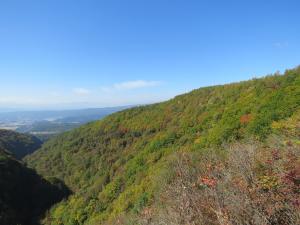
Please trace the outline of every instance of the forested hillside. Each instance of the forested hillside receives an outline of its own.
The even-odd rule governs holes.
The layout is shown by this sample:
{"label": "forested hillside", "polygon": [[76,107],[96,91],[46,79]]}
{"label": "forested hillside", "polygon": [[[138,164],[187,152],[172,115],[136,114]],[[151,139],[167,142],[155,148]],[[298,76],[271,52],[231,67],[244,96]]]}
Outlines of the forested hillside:
{"label": "forested hillside", "polygon": [[26,168],[22,163],[14,158],[12,154],[0,147],[0,225],[32,225],[39,224],[40,217],[43,216],[47,209],[57,202],[61,201],[65,197],[70,193],[67,187],[60,181],[58,179],[52,178],[47,181],[36,174],[36,172],[31,169]]}
{"label": "forested hillside", "polygon": [[[28,165],[37,170],[40,175],[53,176],[63,180],[74,193],[69,199],[58,204],[50,210],[43,223],[56,225],[100,224],[297,224],[299,216],[299,150],[300,68],[286,71],[283,75],[274,75],[259,79],[219,86],[201,88],[163,103],[135,108],[116,113],[98,122],[94,122],[64,134],[48,142],[40,149],[25,159]],[[282,174],[289,174],[284,181]],[[274,204],[279,206],[272,211]],[[231,195],[225,193],[236,193]]]}
{"label": "forested hillside", "polygon": [[14,154],[16,158],[21,159],[25,156],[29,154],[34,152],[36,150],[41,147],[42,142],[37,138],[33,136],[25,134],[23,134],[8,130],[4,130],[0,129],[0,148],[4,149]]}

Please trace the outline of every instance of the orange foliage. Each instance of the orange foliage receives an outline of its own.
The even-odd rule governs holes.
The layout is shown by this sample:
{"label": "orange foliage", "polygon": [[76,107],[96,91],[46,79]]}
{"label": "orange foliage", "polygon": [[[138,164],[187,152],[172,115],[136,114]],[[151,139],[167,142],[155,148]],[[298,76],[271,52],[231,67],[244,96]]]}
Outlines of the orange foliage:
{"label": "orange foliage", "polygon": [[240,123],[243,124],[248,124],[252,119],[252,115],[250,114],[246,114],[240,117]]}

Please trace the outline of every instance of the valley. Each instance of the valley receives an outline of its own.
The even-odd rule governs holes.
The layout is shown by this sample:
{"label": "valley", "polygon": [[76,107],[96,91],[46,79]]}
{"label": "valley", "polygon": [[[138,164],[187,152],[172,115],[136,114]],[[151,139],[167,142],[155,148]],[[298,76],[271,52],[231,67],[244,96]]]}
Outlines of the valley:
{"label": "valley", "polygon": [[121,106],[123,107],[100,108],[87,109],[75,110],[67,110],[45,111],[26,111],[0,112],[0,129],[12,130],[17,132],[31,134],[37,137],[43,141],[49,140],[48,139],[66,131],[73,129],[82,125],[89,122],[100,119],[112,113],[132,107],[130,106]]}

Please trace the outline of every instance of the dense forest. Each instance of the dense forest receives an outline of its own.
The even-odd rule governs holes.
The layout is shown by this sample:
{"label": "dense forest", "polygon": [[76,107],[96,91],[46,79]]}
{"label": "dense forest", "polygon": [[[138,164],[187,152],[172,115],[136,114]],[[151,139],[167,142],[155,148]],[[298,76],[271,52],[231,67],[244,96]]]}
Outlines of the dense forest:
{"label": "dense forest", "polygon": [[299,224],[300,218],[299,208],[300,204],[299,194],[300,176],[300,67],[286,72],[238,83],[202,88],[162,103],[138,107],[113,114],[100,121],[94,122],[63,134],[45,143],[42,148],[25,158],[27,165],[46,177],[56,177],[64,181],[74,194],[50,209],[41,223],[54,225],[141,224],[270,224]]}
{"label": "dense forest", "polygon": [[0,129],[0,149],[4,149],[14,154],[14,155],[17,159],[21,159],[25,156],[32,153],[36,150],[41,147],[42,143],[39,139],[34,136],[26,134],[21,134],[13,131]]}

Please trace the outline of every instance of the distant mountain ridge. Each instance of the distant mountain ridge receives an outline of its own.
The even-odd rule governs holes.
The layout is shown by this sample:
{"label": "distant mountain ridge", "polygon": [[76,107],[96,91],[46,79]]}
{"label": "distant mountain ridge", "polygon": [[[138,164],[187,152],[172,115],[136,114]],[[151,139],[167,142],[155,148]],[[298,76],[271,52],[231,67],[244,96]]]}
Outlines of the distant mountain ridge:
{"label": "distant mountain ridge", "polygon": [[37,136],[40,140],[45,141],[54,136],[58,135],[58,134],[75,128],[86,123],[97,120],[101,119],[106,116],[115,112],[132,107],[130,106],[121,106],[119,107],[96,108],[73,110],[32,111],[24,111],[12,112],[0,113],[0,129],[9,129],[17,131],[23,133],[28,133]]}
{"label": "distant mountain ridge", "polygon": [[93,116],[97,116],[100,118],[113,112],[115,112],[128,108],[133,107],[131,106],[119,106],[121,107],[117,107],[95,108],[82,109],[74,110],[49,110],[45,111],[41,110],[35,111],[20,111],[4,112],[0,112],[0,121],[8,121],[21,120],[19,119],[26,120],[36,121],[45,120],[55,120],[65,118],[75,117],[80,119],[82,117]]}
{"label": "distant mountain ridge", "polygon": [[0,129],[0,149],[5,150],[13,154],[17,159],[21,159],[25,156],[32,153],[41,147],[42,143],[39,139],[31,135],[18,133],[13,131]]}

